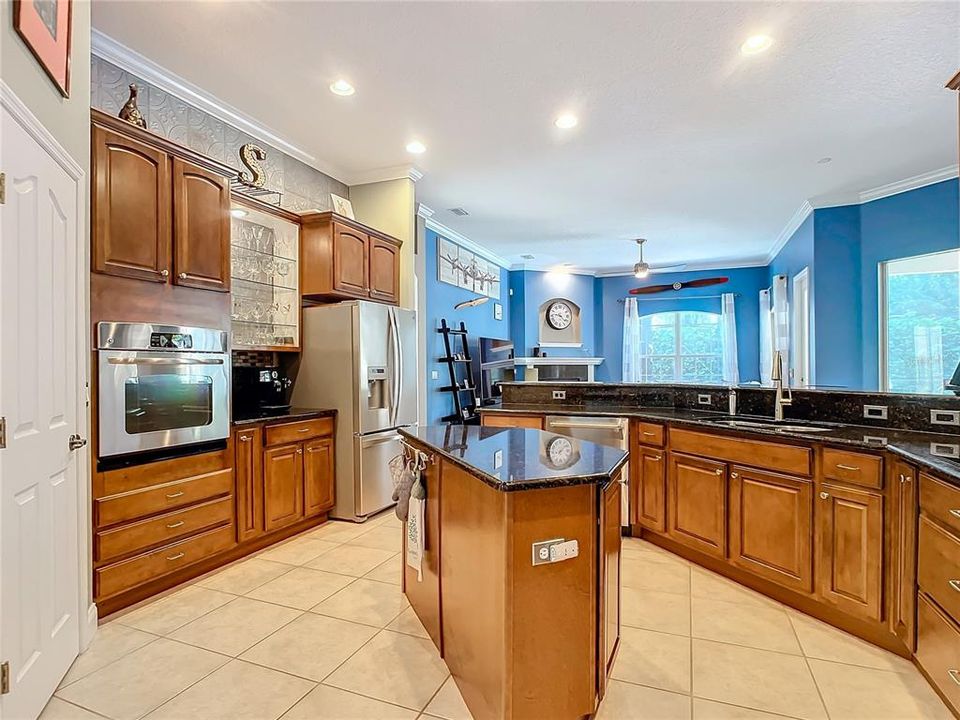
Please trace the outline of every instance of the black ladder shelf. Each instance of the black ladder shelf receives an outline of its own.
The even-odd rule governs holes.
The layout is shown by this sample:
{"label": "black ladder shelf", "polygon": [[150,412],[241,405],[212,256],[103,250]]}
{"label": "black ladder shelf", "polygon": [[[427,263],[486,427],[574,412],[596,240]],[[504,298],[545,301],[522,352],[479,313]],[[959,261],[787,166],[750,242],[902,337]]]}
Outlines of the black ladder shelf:
{"label": "black ladder shelf", "polygon": [[[441,319],[441,325],[436,331],[443,336],[445,355],[438,360],[448,366],[449,384],[441,387],[439,391],[452,393],[454,413],[441,418],[441,422],[461,424],[478,424],[476,387],[472,374],[472,364],[467,339],[467,331],[463,322],[459,322],[459,329],[448,326],[445,319]],[[455,339],[460,339],[460,351],[455,350]]]}

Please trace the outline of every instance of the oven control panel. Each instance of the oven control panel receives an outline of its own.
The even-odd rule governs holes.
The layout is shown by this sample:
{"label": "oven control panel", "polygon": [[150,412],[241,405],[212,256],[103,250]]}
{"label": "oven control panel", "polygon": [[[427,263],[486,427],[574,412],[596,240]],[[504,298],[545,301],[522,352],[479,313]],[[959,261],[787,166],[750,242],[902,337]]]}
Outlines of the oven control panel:
{"label": "oven control panel", "polygon": [[188,334],[167,332],[155,332],[150,334],[150,348],[163,349],[188,350],[193,348],[192,336]]}

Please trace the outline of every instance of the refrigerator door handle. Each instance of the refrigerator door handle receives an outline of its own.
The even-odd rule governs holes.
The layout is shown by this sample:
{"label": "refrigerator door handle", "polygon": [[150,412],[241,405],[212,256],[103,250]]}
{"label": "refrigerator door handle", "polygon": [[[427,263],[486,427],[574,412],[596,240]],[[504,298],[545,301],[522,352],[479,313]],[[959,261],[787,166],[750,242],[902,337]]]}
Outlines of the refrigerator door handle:
{"label": "refrigerator door handle", "polygon": [[400,405],[403,397],[404,385],[404,367],[402,341],[399,326],[399,322],[396,316],[396,309],[391,307],[391,313],[394,319],[393,326],[394,334],[395,338],[394,345],[396,357],[395,366],[397,381],[396,401],[394,411],[393,425],[396,426],[398,422]]}
{"label": "refrigerator door handle", "polygon": [[398,372],[398,341],[399,335],[397,329],[397,323],[393,307],[387,307],[388,323],[388,331],[390,336],[391,354],[391,366],[390,370],[391,380],[391,393],[390,426],[393,427],[396,425],[399,408],[400,393],[399,390],[401,381]]}

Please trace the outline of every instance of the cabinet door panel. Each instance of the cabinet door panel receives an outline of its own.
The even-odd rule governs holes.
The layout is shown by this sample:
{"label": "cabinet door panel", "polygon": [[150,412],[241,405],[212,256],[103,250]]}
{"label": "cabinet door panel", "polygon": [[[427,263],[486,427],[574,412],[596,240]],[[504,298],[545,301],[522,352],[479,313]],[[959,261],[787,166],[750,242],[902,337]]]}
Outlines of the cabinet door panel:
{"label": "cabinet door panel", "polygon": [[299,444],[268,449],[263,454],[263,465],[265,530],[269,532],[289,525],[303,518],[303,471],[302,448]]}
{"label": "cabinet door panel", "polygon": [[787,587],[804,592],[813,592],[813,483],[807,480],[735,466],[730,475],[730,557],[734,564]]}
{"label": "cabinet door panel", "polygon": [[165,283],[169,274],[170,228],[170,181],[169,158],[165,153],[120,135],[95,126],[93,132],[93,169],[92,197],[93,270],[100,273]]}
{"label": "cabinet door panel", "polygon": [[399,259],[400,249],[394,244],[371,236],[369,250],[369,293],[371,298],[391,303],[399,303]]}
{"label": "cabinet door panel", "polygon": [[173,175],[175,270],[174,282],[179,285],[209,290],[228,291],[230,284],[230,192],[226,178],[175,158],[173,162]]}
{"label": "cabinet door panel", "polygon": [[334,222],[333,229],[333,288],[337,291],[361,297],[369,297],[368,267],[369,237],[365,234],[343,225]]}
{"label": "cabinet door panel", "polygon": [[726,557],[727,545],[727,466],[723,463],[687,455],[671,453],[669,457],[668,488],[668,522],[667,531],[670,537],[697,550],[719,557]]}
{"label": "cabinet door panel", "polygon": [[305,515],[309,517],[320,513],[334,506],[334,476],[333,443],[332,438],[322,438],[304,443],[303,448],[304,481],[305,491]]}
{"label": "cabinet door panel", "polygon": [[621,531],[621,494],[624,488],[619,481],[612,481],[602,493],[602,506],[601,525],[602,543],[601,550],[603,595],[601,599],[603,616],[601,631],[605,665],[601,675],[601,680],[604,684],[612,665],[620,638],[621,618],[620,573],[622,536]]}
{"label": "cabinet door panel", "polygon": [[818,592],[824,600],[853,615],[877,621],[881,618],[883,541],[883,496],[878,493],[825,484],[820,487],[818,508],[819,564]]}
{"label": "cabinet door panel", "polygon": [[264,530],[263,499],[263,458],[261,437],[262,433],[260,427],[236,432],[235,437],[235,464],[238,542],[243,542],[262,534]]}
{"label": "cabinet door panel", "polygon": [[892,476],[894,508],[892,526],[894,534],[892,568],[891,628],[912,652],[915,648],[916,633],[917,531],[917,477],[915,467],[898,461],[894,466]]}
{"label": "cabinet door panel", "polygon": [[636,460],[633,464],[635,471],[634,475],[636,486],[634,497],[636,512],[636,521],[646,528],[660,532],[666,531],[666,464],[663,451],[638,446],[634,454]]}

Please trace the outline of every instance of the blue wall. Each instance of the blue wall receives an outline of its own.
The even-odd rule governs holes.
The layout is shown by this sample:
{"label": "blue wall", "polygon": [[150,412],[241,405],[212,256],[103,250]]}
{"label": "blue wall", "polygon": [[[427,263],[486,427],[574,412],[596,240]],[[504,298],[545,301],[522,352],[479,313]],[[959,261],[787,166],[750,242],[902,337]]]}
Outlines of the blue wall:
{"label": "blue wall", "polygon": [[[517,349],[517,355],[529,355],[539,343],[539,308],[545,301],[555,298],[563,298],[574,302],[580,309],[582,348],[564,348],[546,349],[547,355],[568,356],[591,356],[596,354],[594,350],[596,338],[595,319],[595,284],[597,280],[595,276],[537,271],[515,271],[511,273],[514,289],[513,310],[522,316],[523,334],[514,334],[512,338]],[[519,327],[519,320],[514,320],[513,327]]]}
{"label": "blue wall", "polygon": [[[440,325],[441,318],[445,318],[450,326],[454,326],[463,320],[469,333],[471,355],[476,356],[478,336],[509,339],[511,332],[509,290],[511,273],[505,269],[501,273],[501,292],[499,300],[493,299],[482,305],[455,311],[452,307],[459,302],[477,297],[477,294],[439,281],[437,269],[437,233],[427,228],[425,243],[427,275],[426,282],[427,376],[427,424],[437,424],[440,417],[453,413],[453,405],[450,393],[440,392],[438,388],[450,384],[447,366],[436,361],[444,354],[443,337],[435,331]],[[494,302],[500,302],[503,307],[503,320],[494,320]],[[438,379],[432,379],[432,371],[438,372]],[[458,339],[455,346],[459,347]]]}
{"label": "blue wall", "polygon": [[658,299],[640,300],[640,314],[679,310],[721,312],[721,300],[717,297],[690,299],[705,296],[714,296],[728,292],[738,293],[735,302],[737,330],[738,362],[741,382],[759,381],[759,291],[769,285],[768,269],[764,267],[697,271],[654,275],[642,282],[631,276],[599,278],[597,282],[600,286],[598,314],[602,317],[602,341],[598,346],[605,361],[597,368],[597,381],[618,382],[622,379],[623,325],[624,304],[616,302],[627,297],[629,289],[646,285],[668,283],[711,277],[726,276],[730,280],[726,284],[701,288],[685,289],[645,297]]}

